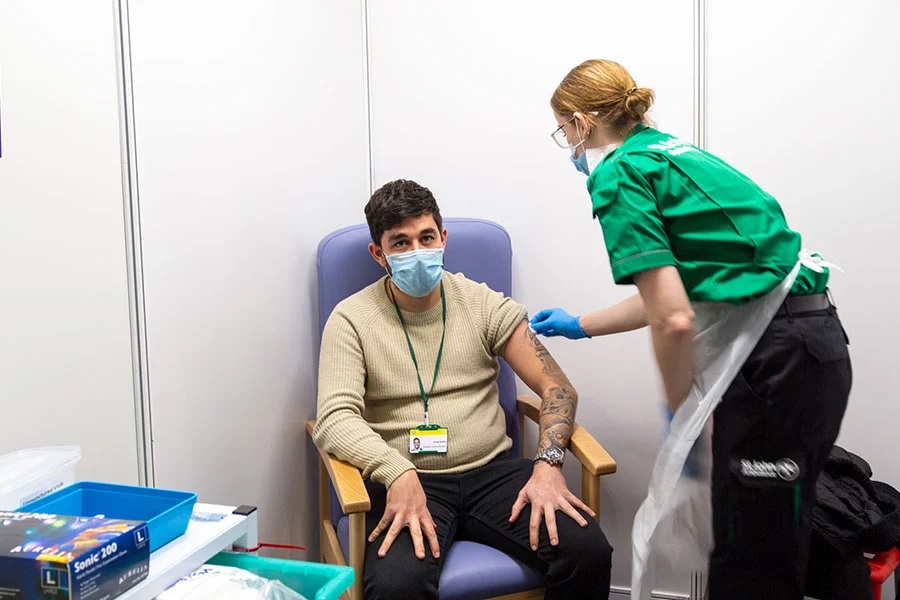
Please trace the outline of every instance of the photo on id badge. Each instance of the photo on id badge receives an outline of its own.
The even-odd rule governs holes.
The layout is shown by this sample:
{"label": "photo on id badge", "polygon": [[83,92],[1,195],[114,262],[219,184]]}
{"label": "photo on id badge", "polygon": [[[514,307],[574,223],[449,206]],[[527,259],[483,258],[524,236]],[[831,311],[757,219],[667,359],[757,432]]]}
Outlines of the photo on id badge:
{"label": "photo on id badge", "polygon": [[409,452],[412,454],[447,453],[448,428],[436,426],[431,426],[427,428],[420,426],[419,428],[409,429]]}

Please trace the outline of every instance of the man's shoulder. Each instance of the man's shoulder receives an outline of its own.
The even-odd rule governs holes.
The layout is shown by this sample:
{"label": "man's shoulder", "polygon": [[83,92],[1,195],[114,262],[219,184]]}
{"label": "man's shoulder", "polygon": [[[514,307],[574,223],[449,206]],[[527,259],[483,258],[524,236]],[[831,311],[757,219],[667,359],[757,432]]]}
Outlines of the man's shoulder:
{"label": "man's shoulder", "polygon": [[[463,273],[448,273],[445,280],[445,284],[448,290],[448,299],[455,304],[462,306],[472,319],[479,322],[500,315],[506,314],[510,311],[517,311],[524,314],[524,306],[500,291],[493,289],[483,282],[478,282],[468,278]],[[485,321],[484,326],[489,325]]]}
{"label": "man's shoulder", "polygon": [[449,291],[465,300],[491,293],[501,293],[489,287],[486,283],[480,282],[470,279],[463,273],[456,273],[446,272],[445,284]]}
{"label": "man's shoulder", "polygon": [[385,277],[381,277],[375,282],[352,294],[338,303],[333,309],[332,316],[337,315],[354,325],[360,325],[376,316],[383,311],[384,303],[380,294],[384,294],[384,281]]}
{"label": "man's shoulder", "polygon": [[502,292],[493,289],[485,283],[470,279],[463,273],[451,273],[447,272],[445,278],[445,288],[448,293],[448,298],[453,302],[461,304],[468,308],[481,307],[487,303],[502,302],[506,295]]}

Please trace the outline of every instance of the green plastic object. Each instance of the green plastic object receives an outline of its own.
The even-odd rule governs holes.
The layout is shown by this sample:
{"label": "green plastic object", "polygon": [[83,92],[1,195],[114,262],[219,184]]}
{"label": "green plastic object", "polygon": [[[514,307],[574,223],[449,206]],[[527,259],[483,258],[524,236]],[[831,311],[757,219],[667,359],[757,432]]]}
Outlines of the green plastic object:
{"label": "green plastic object", "polygon": [[268,558],[228,552],[221,552],[206,562],[210,564],[244,569],[261,577],[279,580],[289,588],[301,594],[309,600],[336,600],[354,583],[354,573],[351,567],[310,562]]}

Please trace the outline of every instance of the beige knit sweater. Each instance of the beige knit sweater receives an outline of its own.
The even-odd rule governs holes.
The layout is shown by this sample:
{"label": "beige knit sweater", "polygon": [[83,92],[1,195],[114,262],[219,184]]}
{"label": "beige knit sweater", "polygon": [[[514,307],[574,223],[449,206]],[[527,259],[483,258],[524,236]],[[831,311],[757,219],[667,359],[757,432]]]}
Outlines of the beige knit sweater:
{"label": "beige knit sweater", "polygon": [[[412,468],[428,472],[462,472],[483,465],[511,446],[496,384],[499,357],[512,333],[525,316],[525,307],[459,274],[445,274],[443,278],[447,308],[446,333],[439,375],[429,401],[430,422],[449,428],[447,454],[409,454],[409,430],[423,423],[424,408],[407,342],[393,304],[386,290],[386,276],[338,304],[324,327],[319,363],[317,423],[312,436],[317,446],[360,468],[364,476],[388,486],[403,472]],[[440,301],[433,309],[419,313],[403,312],[426,394],[431,384],[442,331]]]}

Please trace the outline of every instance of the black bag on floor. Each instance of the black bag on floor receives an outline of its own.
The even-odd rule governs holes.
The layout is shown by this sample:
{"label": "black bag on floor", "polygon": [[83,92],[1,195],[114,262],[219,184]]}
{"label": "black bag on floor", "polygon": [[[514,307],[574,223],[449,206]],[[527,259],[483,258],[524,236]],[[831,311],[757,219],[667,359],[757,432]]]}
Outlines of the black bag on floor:
{"label": "black bag on floor", "polygon": [[871,598],[868,567],[862,552],[882,552],[900,544],[900,492],[884,482],[873,481],[871,468],[863,458],[835,445],[816,484],[817,499],[812,514],[812,539],[806,593],[822,600],[858,600]]}

